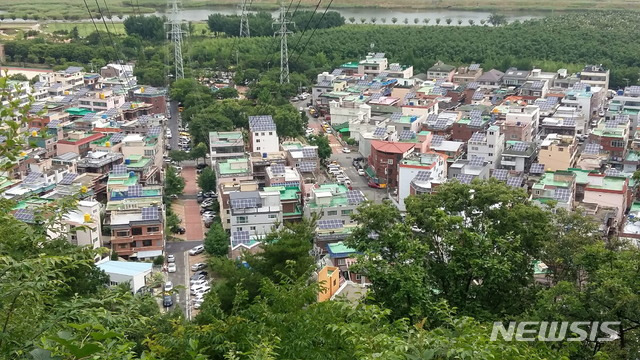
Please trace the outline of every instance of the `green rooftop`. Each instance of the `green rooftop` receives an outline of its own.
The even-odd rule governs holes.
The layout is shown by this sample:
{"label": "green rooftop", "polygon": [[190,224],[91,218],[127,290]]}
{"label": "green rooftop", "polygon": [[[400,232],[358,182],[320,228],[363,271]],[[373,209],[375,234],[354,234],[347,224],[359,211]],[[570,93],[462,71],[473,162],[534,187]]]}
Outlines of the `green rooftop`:
{"label": "green rooftop", "polygon": [[628,161],[634,161],[632,162],[640,161],[640,152],[634,151],[629,151],[625,160]]}
{"label": "green rooftop", "polygon": [[[151,161],[151,159],[150,158],[139,155],[131,155],[125,159],[125,165],[129,168],[143,168],[147,166]],[[126,163],[128,159],[129,163]]]}
{"label": "green rooftop", "polygon": [[[537,189],[539,190],[543,189],[547,186],[560,187],[567,188],[571,186],[571,182],[569,181],[556,180],[555,177],[556,172],[551,171],[547,171],[540,179],[540,180],[533,185],[533,189]],[[569,175],[570,171],[563,171],[563,173]]]}
{"label": "green rooftop", "polygon": [[327,246],[328,246],[330,252],[335,254],[342,253],[354,253],[357,251],[356,250],[347,246],[341,241],[340,242],[328,244]]}
{"label": "green rooftop", "polygon": [[[332,195],[330,204],[328,206],[332,207],[343,206],[348,205],[348,200],[346,196],[348,189],[345,185],[337,184],[322,184],[317,188],[313,190],[315,194],[325,193],[329,193]],[[323,205],[321,206],[317,205],[315,199],[307,202],[308,206],[311,208],[318,208],[323,207],[328,205]]]}
{"label": "green rooftop", "polygon": [[32,199],[20,201],[16,205],[13,209],[14,210],[24,209],[30,207],[40,207],[49,204],[53,202],[53,200],[37,198],[32,198]]}
{"label": "green rooftop", "polygon": [[108,186],[114,186],[118,185],[123,186],[132,186],[137,184],[138,182],[138,176],[134,175],[135,176],[131,176],[128,174],[109,174]]}
{"label": "green rooftop", "polygon": [[93,113],[93,111],[87,109],[74,107],[72,107],[67,109],[64,111],[70,114],[70,115],[79,116],[83,116],[89,113]]}
{"label": "green rooftop", "polygon": [[[465,125],[469,125],[470,121],[471,123],[471,118],[469,118],[465,117],[458,120],[457,123]],[[489,121],[489,118],[487,117],[483,117],[481,126],[483,127],[485,123]]]}
{"label": "green rooftop", "polygon": [[348,62],[344,64],[343,64],[339,67],[346,68],[353,68],[357,69],[359,64],[359,62],[352,61],[354,62]]}
{"label": "green rooftop", "polygon": [[601,122],[597,128],[593,129],[591,133],[597,136],[608,137],[624,138],[627,128],[626,124],[622,125],[615,128],[607,128],[603,126],[604,122]]}
{"label": "green rooftop", "polygon": [[221,175],[227,176],[236,174],[243,175],[248,175],[251,171],[248,162],[247,158],[236,158],[232,159],[228,159],[223,162],[221,161],[217,163],[217,166]]}
{"label": "green rooftop", "polygon": [[298,194],[300,191],[299,187],[287,186],[274,186],[272,187],[266,187],[265,186],[264,191],[276,191],[280,192],[280,199],[285,201],[290,200],[297,200],[298,198]]}
{"label": "green rooftop", "polygon": [[299,142],[285,142],[281,144],[282,148],[286,150],[298,149],[302,149],[304,146]]}

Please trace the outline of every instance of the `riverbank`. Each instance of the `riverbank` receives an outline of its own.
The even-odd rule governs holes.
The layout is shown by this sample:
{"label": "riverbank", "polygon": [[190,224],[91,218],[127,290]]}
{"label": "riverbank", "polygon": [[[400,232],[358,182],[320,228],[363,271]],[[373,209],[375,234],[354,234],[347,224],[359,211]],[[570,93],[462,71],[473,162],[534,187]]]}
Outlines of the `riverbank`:
{"label": "riverbank", "polygon": [[[594,10],[640,10],[640,0],[611,0],[607,1],[595,0],[533,0],[524,2],[520,0],[414,0],[369,0],[365,2],[352,0],[339,0],[332,3],[331,9],[339,11],[350,9],[356,11],[361,9],[365,12],[392,10],[411,12],[431,11],[444,12],[454,12],[458,11],[516,13],[520,16],[527,16],[533,13],[548,13],[556,11],[566,12]],[[31,0],[27,2],[18,2],[14,0],[0,0],[0,20],[9,19],[29,19],[36,20],[40,19],[75,20],[88,18],[88,13],[80,0]],[[107,0],[108,7],[101,7],[103,16],[120,17],[124,15],[164,12],[167,8],[166,0],[141,0],[131,1]],[[238,0],[183,0],[183,9],[215,10],[217,8],[237,8]],[[277,10],[279,0],[264,0],[259,3],[252,3],[251,10]],[[300,0],[300,8],[312,10],[317,5],[317,0]],[[94,16],[99,13],[96,6],[88,2]],[[324,2],[319,9],[324,9]],[[450,16],[455,19],[455,13]],[[292,7],[297,6],[297,1]]]}

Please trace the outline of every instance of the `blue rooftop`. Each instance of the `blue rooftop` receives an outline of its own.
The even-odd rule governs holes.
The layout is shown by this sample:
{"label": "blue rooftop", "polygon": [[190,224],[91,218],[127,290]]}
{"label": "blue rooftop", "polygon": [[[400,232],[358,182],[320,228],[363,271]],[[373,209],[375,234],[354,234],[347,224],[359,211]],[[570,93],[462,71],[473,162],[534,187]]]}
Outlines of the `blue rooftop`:
{"label": "blue rooftop", "polygon": [[107,273],[118,274],[130,276],[135,276],[145,272],[151,271],[152,267],[152,263],[134,262],[112,261],[110,260],[103,263],[98,264],[96,266]]}

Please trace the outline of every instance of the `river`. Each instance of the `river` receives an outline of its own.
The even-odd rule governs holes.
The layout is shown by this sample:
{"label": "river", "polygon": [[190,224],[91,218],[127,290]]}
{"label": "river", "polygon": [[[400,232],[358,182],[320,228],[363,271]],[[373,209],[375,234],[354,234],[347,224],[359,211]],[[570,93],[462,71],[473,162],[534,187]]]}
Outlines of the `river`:
{"label": "river", "polygon": [[[349,18],[354,17],[359,24],[361,18],[365,18],[367,23],[370,23],[373,17],[377,18],[377,24],[383,24],[381,19],[385,17],[387,25],[391,25],[394,17],[398,19],[397,24],[403,24],[405,18],[408,19],[408,25],[415,25],[414,19],[419,19],[418,25],[424,25],[423,19],[430,19],[429,24],[431,25],[436,23],[436,19],[440,19],[442,24],[446,24],[446,18],[452,19],[451,25],[458,25],[458,20],[462,20],[462,25],[468,25],[468,20],[473,20],[477,26],[481,20],[487,20],[492,12],[474,11],[440,10],[387,9],[377,8],[337,8],[332,10],[339,12],[346,20],[349,24]],[[201,9],[188,9],[180,11],[180,19],[186,21],[205,21],[210,14],[221,13],[227,15],[240,13],[238,7],[224,6],[217,6]],[[516,20],[522,21],[537,18],[541,18],[550,15],[550,12],[513,12],[511,13],[504,13],[507,17],[507,22],[512,22]],[[278,11],[276,10],[271,12],[274,18],[277,18]],[[168,15],[163,12],[159,12],[155,15]]]}

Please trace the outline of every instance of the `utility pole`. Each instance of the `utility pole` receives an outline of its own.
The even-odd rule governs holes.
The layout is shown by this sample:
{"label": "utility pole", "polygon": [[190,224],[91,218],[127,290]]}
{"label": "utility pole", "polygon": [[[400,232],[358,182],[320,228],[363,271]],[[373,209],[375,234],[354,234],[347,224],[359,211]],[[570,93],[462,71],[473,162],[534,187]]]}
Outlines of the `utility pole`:
{"label": "utility pole", "polygon": [[184,73],[182,51],[182,42],[184,31],[182,28],[183,23],[180,19],[179,11],[180,11],[181,0],[168,0],[169,14],[169,21],[167,24],[170,29],[167,34],[174,46],[175,79],[184,79]]}
{"label": "utility pole", "polygon": [[280,26],[279,30],[274,34],[280,36],[281,42],[280,51],[281,49],[280,60],[281,64],[280,79],[281,84],[285,83],[289,83],[289,65],[288,52],[287,35],[291,33],[291,32],[287,30],[287,24],[294,24],[286,19],[286,8],[284,4],[285,3],[281,3],[279,19],[273,24]]}
{"label": "utility pole", "polygon": [[250,31],[248,17],[248,8],[250,5],[250,1],[252,0],[241,0],[242,2],[240,6],[241,8],[240,28],[239,35],[241,37],[250,37]]}

